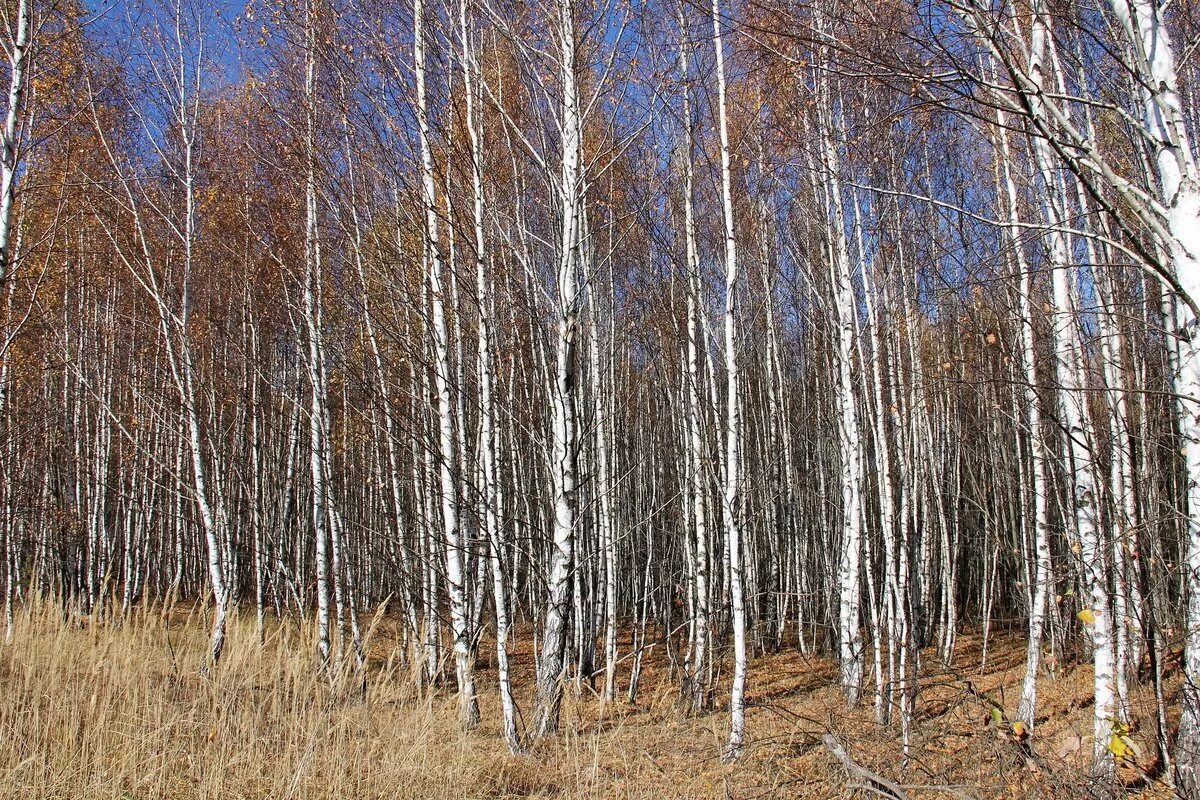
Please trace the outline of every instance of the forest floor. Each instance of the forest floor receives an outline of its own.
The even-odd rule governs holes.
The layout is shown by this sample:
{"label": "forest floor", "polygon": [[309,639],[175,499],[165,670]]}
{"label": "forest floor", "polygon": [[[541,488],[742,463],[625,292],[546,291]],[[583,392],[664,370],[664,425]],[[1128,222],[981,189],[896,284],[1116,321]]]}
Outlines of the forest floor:
{"label": "forest floor", "polygon": [[[993,635],[983,671],[979,635],[960,636],[953,669],[926,655],[908,766],[895,729],[876,725],[870,692],[859,710],[846,711],[833,662],[790,650],[753,659],[748,678],[748,747],[741,761],[729,766],[719,759],[729,723],[724,710],[692,718],[681,713],[666,657],[657,647],[648,651],[638,701],[601,705],[592,690],[568,688],[559,735],[514,758],[500,741],[492,659],[481,655],[480,684],[484,724],[470,735],[459,732],[452,691],[419,692],[398,660],[392,621],[378,619],[371,629],[368,690],[333,693],[313,668],[311,631],[291,624],[275,625],[261,648],[250,615],[234,620],[221,666],[209,676],[200,672],[207,632],[195,614],[142,609],[121,623],[66,622],[59,611],[44,606],[19,613],[13,642],[0,648],[0,798],[425,798],[526,797],[565,798],[825,798],[882,796],[854,786],[870,779],[851,775],[825,742],[828,734],[866,771],[888,779],[910,798],[1069,798],[1089,796],[1086,766],[1091,750],[1091,670],[1085,665],[1065,666],[1039,683],[1039,718],[1034,734],[1020,742],[1008,722],[1016,713],[1025,649],[1019,634]],[[1119,773],[1130,794],[1146,799],[1172,796],[1156,775],[1153,697],[1148,687],[1139,687],[1133,699],[1136,721],[1129,737],[1140,752]],[[532,652],[516,650],[513,673],[521,709],[531,709]],[[631,661],[622,662],[620,686],[625,688]],[[992,704],[1004,710],[997,724]]]}

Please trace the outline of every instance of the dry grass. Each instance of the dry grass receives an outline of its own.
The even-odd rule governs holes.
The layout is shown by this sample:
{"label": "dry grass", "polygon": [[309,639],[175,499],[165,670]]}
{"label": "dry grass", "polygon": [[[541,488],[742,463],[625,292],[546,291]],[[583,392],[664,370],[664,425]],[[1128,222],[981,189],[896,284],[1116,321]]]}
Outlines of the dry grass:
{"label": "dry grass", "polygon": [[[91,625],[65,621],[59,609],[43,606],[23,610],[13,643],[0,649],[0,796],[37,798],[142,798],[791,797],[868,796],[846,786],[846,775],[819,741],[832,732],[862,765],[910,787],[912,797],[1086,797],[1083,757],[1088,751],[1090,673],[1084,666],[1045,681],[1041,695],[1045,716],[1028,752],[1009,735],[991,725],[984,694],[1014,713],[1021,672],[1021,642],[1016,638],[994,640],[987,674],[960,674],[928,663],[911,763],[903,770],[895,731],[875,725],[870,707],[846,712],[832,663],[791,652],[756,659],[749,674],[751,747],[738,765],[723,765],[718,759],[727,721],[722,712],[691,719],[678,713],[663,659],[650,658],[639,704],[602,707],[586,689],[580,698],[568,691],[561,734],[520,759],[506,754],[495,726],[498,710],[484,658],[482,672],[484,727],[467,735],[456,727],[454,698],[447,692],[422,696],[397,664],[395,639],[386,621],[372,637],[369,691],[334,694],[313,668],[310,631],[286,624],[273,628],[264,647],[257,644],[252,620],[235,620],[221,668],[208,677],[198,671],[206,644],[205,628],[197,618],[143,609],[121,624]],[[1129,766],[1122,775],[1146,797],[1170,796]],[[518,685],[528,688],[532,667],[530,653],[515,653]],[[978,663],[978,641],[964,638],[958,664]],[[1079,753],[1060,757],[1059,752],[1076,731],[1084,736]],[[1153,750],[1150,717],[1134,736],[1147,751]]]}

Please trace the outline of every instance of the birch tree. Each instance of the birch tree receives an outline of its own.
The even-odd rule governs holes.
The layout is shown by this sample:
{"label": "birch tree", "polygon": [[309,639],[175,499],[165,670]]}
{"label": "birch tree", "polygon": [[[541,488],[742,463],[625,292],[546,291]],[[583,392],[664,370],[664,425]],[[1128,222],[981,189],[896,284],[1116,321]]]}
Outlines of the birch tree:
{"label": "birch tree", "polygon": [[13,211],[21,162],[21,144],[20,139],[25,122],[27,83],[26,75],[32,44],[31,40],[33,23],[32,0],[18,0],[15,23],[10,25],[11,39],[4,44],[9,63],[9,86],[3,138],[0,142],[0,285],[10,272],[15,259],[11,249]]}
{"label": "birch tree", "polygon": [[740,515],[740,481],[741,429],[738,362],[737,301],[738,267],[731,170],[731,149],[728,131],[726,89],[725,55],[722,40],[722,18],[719,0],[713,0],[712,12],[714,49],[716,53],[717,113],[720,153],[722,213],[724,225],[724,258],[725,276],[724,337],[726,389],[724,460],[723,515],[728,562],[734,657],[734,665],[730,703],[731,727],[725,758],[732,760],[739,758],[745,743],[745,692],[747,653]]}
{"label": "birch tree", "polygon": [[560,88],[561,174],[556,188],[561,211],[556,273],[554,374],[551,395],[551,474],[553,493],[553,532],[547,587],[547,595],[534,722],[535,735],[543,737],[557,729],[563,686],[571,574],[575,567],[577,422],[576,417],[577,372],[576,353],[579,322],[579,269],[580,227],[584,208],[583,177],[580,171],[582,124],[576,73],[576,50],[575,9],[573,0],[558,0],[553,31],[558,50]]}

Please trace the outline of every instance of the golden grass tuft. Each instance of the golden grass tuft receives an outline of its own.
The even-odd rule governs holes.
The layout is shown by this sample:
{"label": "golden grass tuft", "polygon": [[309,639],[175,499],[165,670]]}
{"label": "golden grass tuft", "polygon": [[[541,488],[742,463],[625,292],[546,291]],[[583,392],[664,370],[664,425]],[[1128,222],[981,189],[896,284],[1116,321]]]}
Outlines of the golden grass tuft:
{"label": "golden grass tuft", "polygon": [[259,648],[252,622],[234,620],[222,665],[208,677],[199,672],[207,642],[204,625],[142,610],[123,623],[80,627],[65,621],[56,609],[44,606],[25,611],[0,659],[0,793],[9,797],[64,798],[445,798],[470,796],[501,749],[484,738],[459,734],[444,698],[418,702],[407,682],[377,670],[368,699],[334,696],[313,666],[304,632],[285,625],[273,630],[265,647]]}

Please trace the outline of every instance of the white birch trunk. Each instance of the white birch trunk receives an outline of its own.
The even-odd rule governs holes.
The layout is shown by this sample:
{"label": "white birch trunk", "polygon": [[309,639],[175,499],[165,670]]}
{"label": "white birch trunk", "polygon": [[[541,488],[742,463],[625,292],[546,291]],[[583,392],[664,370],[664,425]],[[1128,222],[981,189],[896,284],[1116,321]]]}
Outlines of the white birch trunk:
{"label": "white birch trunk", "polygon": [[28,58],[32,23],[31,6],[32,0],[18,0],[17,21],[11,46],[8,50],[10,81],[8,96],[8,105],[0,148],[0,285],[4,282],[13,268],[14,253],[10,252],[13,207],[20,163],[19,144],[20,131],[23,121],[25,88],[25,75]]}
{"label": "white birch trunk", "polygon": [[458,464],[451,397],[449,345],[444,305],[437,205],[426,103],[423,0],[414,0],[414,66],[416,78],[416,108],[421,156],[421,176],[434,349],[434,388],[437,404],[441,512],[445,545],[446,577],[460,705],[460,717],[464,728],[470,729],[480,723],[469,637],[462,534],[459,526],[457,489],[453,469]]}
{"label": "white birch trunk", "polygon": [[824,121],[820,131],[823,165],[826,172],[826,191],[830,214],[829,247],[831,276],[836,317],[836,392],[842,503],[842,536],[838,572],[839,602],[839,657],[843,687],[849,706],[856,707],[861,697],[863,673],[863,643],[861,629],[862,472],[860,430],[853,375],[856,303],[852,283],[852,271],[845,228],[846,222],[841,193],[838,155],[829,130],[830,122]]}
{"label": "white birch trunk", "polygon": [[1159,198],[1165,210],[1168,241],[1162,243],[1169,255],[1174,276],[1186,295],[1173,322],[1179,342],[1177,390],[1181,398],[1179,421],[1186,461],[1187,539],[1185,556],[1187,600],[1185,622],[1183,711],[1174,755],[1177,789],[1185,796],[1200,794],[1200,571],[1200,341],[1194,309],[1200,298],[1200,180],[1188,122],[1179,93],[1180,83],[1170,33],[1163,17],[1163,8],[1148,0],[1112,0],[1111,5],[1133,49],[1137,72],[1147,90],[1143,126],[1157,146],[1155,154]]}
{"label": "white birch trunk", "polygon": [[[1087,626],[1092,640],[1094,668],[1094,769],[1104,778],[1111,778],[1115,767],[1109,745],[1118,711],[1114,667],[1114,650],[1111,603],[1108,588],[1108,563],[1099,516],[1099,495],[1092,449],[1094,441],[1086,403],[1086,374],[1083,362],[1083,346],[1071,282],[1071,259],[1067,242],[1062,230],[1065,205],[1061,181],[1052,167],[1048,141],[1036,136],[1033,142],[1035,161],[1042,179],[1043,216],[1050,227],[1046,234],[1052,278],[1053,305],[1056,311],[1051,329],[1059,380],[1063,388],[1060,398],[1070,463],[1073,475],[1068,507],[1073,518],[1081,567],[1088,596],[1084,611],[1090,611],[1093,619]],[[1050,34],[1043,10],[1035,13],[1032,29],[1030,71],[1032,80],[1041,88]]]}
{"label": "white birch trunk", "polygon": [[738,264],[733,207],[731,168],[731,148],[728,134],[725,62],[722,33],[720,0],[713,0],[712,11],[718,97],[718,126],[721,155],[721,191],[724,226],[725,303],[724,310],[724,332],[726,383],[726,400],[723,513],[729,564],[729,578],[733,639],[734,663],[730,705],[731,727],[725,756],[728,761],[739,758],[745,743],[745,691],[747,660],[746,633],[746,613],[743,594],[744,577],[740,523],[740,466],[741,430],[737,341],[737,302]]}
{"label": "white birch trunk", "polygon": [[1018,709],[1018,718],[1032,731],[1036,714],[1037,680],[1040,669],[1047,600],[1050,592],[1051,575],[1047,478],[1048,453],[1041,431],[1041,409],[1037,389],[1038,385],[1032,311],[1033,280],[1030,268],[1024,255],[1016,187],[1012,177],[1013,156],[1010,150],[1004,111],[997,109],[997,117],[1000,169],[1009,224],[1009,241],[1019,278],[1018,309],[1021,343],[1021,364],[1025,373],[1022,391],[1027,417],[1031,450],[1031,484],[1029,488],[1033,506],[1034,566],[1032,599],[1029,611],[1028,637],[1025,672]]}
{"label": "white birch trunk", "polygon": [[[691,706],[693,712],[699,712],[707,705],[708,685],[705,670],[709,633],[708,487],[703,429],[704,412],[701,400],[702,371],[699,362],[699,351],[703,348],[701,314],[701,265],[697,246],[693,191],[693,143],[687,48],[687,42],[680,42],[680,72],[684,81],[683,100],[685,147],[684,221],[687,270],[687,423],[690,466],[689,470],[692,526],[695,542],[693,553],[695,602],[692,637],[690,674]],[[681,5],[680,16],[682,28],[684,17]]]}
{"label": "white birch trunk", "polygon": [[318,641],[317,648],[321,669],[329,670],[331,657],[330,610],[331,589],[325,460],[324,368],[321,347],[320,293],[321,271],[319,244],[317,238],[317,200],[315,167],[315,102],[314,87],[316,64],[315,12],[311,1],[306,5],[305,52],[305,274],[303,290],[303,312],[307,344],[307,375],[310,387],[309,398],[309,458],[311,489],[311,522],[315,542]]}
{"label": "white birch trunk", "polygon": [[480,502],[483,506],[482,517],[488,543],[496,626],[497,673],[502,710],[502,735],[511,752],[520,752],[520,742],[516,724],[516,710],[511,686],[507,645],[510,626],[507,583],[501,534],[499,486],[496,465],[496,433],[494,427],[492,344],[493,307],[489,278],[485,268],[485,253],[482,127],[476,112],[476,64],[468,23],[468,0],[461,0],[459,11],[467,130],[470,142],[474,233],[476,292],[479,310],[478,331],[478,368],[480,415],[479,469],[482,479]]}
{"label": "white birch trunk", "polygon": [[580,163],[582,127],[576,72],[576,37],[573,0],[558,0],[556,27],[560,58],[562,162],[558,188],[561,201],[561,225],[557,271],[555,371],[551,399],[551,463],[554,515],[543,640],[539,664],[534,726],[535,736],[544,737],[557,729],[562,693],[571,573],[574,566],[574,544],[576,517],[576,416],[575,399],[577,391],[576,358],[579,307],[578,292],[578,260],[580,218],[584,212]]}

